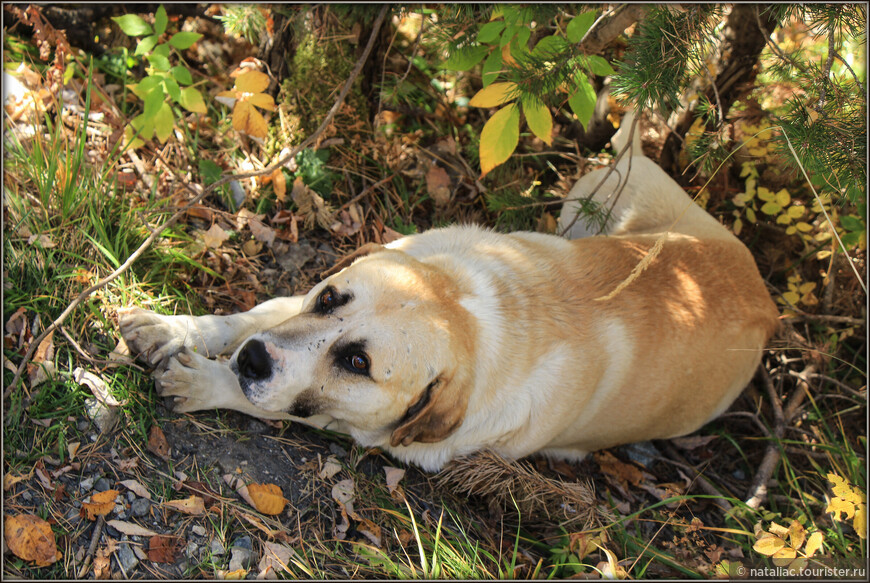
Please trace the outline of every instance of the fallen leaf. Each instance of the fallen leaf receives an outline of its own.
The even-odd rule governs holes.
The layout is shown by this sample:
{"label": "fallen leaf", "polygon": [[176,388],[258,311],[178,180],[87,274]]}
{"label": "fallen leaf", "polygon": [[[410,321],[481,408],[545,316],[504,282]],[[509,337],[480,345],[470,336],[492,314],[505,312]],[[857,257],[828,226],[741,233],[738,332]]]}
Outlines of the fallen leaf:
{"label": "fallen leaf", "polygon": [[426,179],[427,191],[429,195],[435,202],[436,206],[444,206],[450,201],[451,195],[451,181],[447,172],[441,167],[437,165],[432,165],[426,175]]}
{"label": "fallen leaf", "polygon": [[111,574],[111,563],[110,558],[111,552],[107,549],[99,549],[95,555],[93,564],[94,572],[94,578],[98,580],[105,580],[110,578]]}
{"label": "fallen leaf", "polygon": [[290,573],[288,566],[290,559],[294,552],[290,546],[273,542],[263,541],[263,554],[258,566],[261,575],[271,570],[276,572],[282,569]]}
{"label": "fallen leaf", "polygon": [[406,470],[387,466],[383,468],[386,475],[386,482],[390,495],[400,494],[401,490],[398,485],[405,475],[405,471]]}
{"label": "fallen leaf", "polygon": [[622,462],[607,451],[602,451],[595,454],[595,459],[598,463],[602,472],[615,478],[620,482],[624,484],[629,483],[636,485],[640,484],[645,478],[644,473],[635,466]]}
{"label": "fallen leaf", "polygon": [[114,508],[116,499],[118,494],[117,490],[111,489],[103,492],[99,492],[92,495],[89,502],[83,502],[80,512],[80,516],[91,521],[96,520],[97,516],[104,516],[110,513]]}
{"label": "fallen leaf", "polygon": [[203,483],[198,481],[186,481],[182,483],[183,487],[194,494],[202,496],[204,505],[209,506],[218,501],[221,496]]}
{"label": "fallen leaf", "polygon": [[80,447],[81,442],[73,442],[69,443],[67,447],[70,461],[74,460],[75,457]]}
{"label": "fallen leaf", "polygon": [[73,379],[79,384],[88,387],[98,401],[109,407],[117,407],[127,404],[126,400],[122,401],[118,401],[112,394],[105,380],[93,373],[87,371],[81,367],[77,367],[73,372]]}
{"label": "fallen leaf", "polygon": [[164,460],[168,460],[170,447],[164,433],[158,426],[155,425],[150,429],[147,447],[148,450]]}
{"label": "fallen leaf", "polygon": [[697,435],[698,436],[693,436],[673,438],[669,441],[681,449],[690,451],[707,445],[718,437],[717,435],[705,435],[707,436]]}
{"label": "fallen leaf", "polygon": [[202,232],[202,237],[205,244],[208,247],[216,249],[220,247],[225,240],[229,238],[229,235],[215,222],[208,231]]}
{"label": "fallen leaf", "polygon": [[149,538],[149,548],[147,553],[148,559],[153,562],[164,563],[174,563],[184,546],[184,540],[180,537],[164,535],[156,535]]}
{"label": "fallen leaf", "polygon": [[262,115],[257,111],[256,107],[273,111],[277,109],[273,98],[264,92],[268,87],[270,82],[268,76],[260,71],[251,70],[240,74],[235,79],[235,87],[231,90],[222,92],[217,95],[218,102],[233,106],[232,120],[234,129],[257,138],[265,138],[268,134],[268,127]]}
{"label": "fallen leaf", "polygon": [[272,246],[276,236],[275,230],[265,224],[261,221],[255,218],[249,220],[249,225],[251,232],[255,239],[268,245]]}
{"label": "fallen leaf", "polygon": [[248,572],[248,570],[244,568],[242,568],[232,571],[219,570],[217,579],[228,580],[241,580],[245,578]]}
{"label": "fallen leaf", "polygon": [[205,508],[203,500],[201,497],[193,495],[185,499],[168,501],[163,503],[163,505],[171,509],[185,514],[194,515],[200,515],[205,513]]}
{"label": "fallen leaf", "polygon": [[123,534],[130,536],[156,536],[158,533],[134,523],[127,522],[119,520],[109,520],[105,523],[114,528]]}
{"label": "fallen leaf", "polygon": [[313,190],[304,183],[302,177],[297,177],[294,181],[293,188],[291,192],[291,198],[297,206],[299,214],[304,218],[304,226],[308,229],[312,228],[316,222],[321,227],[327,229],[331,226],[331,218],[333,214],[333,209]]}
{"label": "fallen leaf", "polygon": [[332,489],[332,497],[343,506],[346,506],[351,503],[354,497],[354,481],[351,477],[335,484]]}
{"label": "fallen leaf", "polygon": [[35,235],[31,235],[28,239],[28,245],[32,247],[34,243],[38,241],[40,246],[43,248],[53,248],[57,246],[53,241],[48,235],[42,234]]}
{"label": "fallen leaf", "polygon": [[150,493],[144,485],[135,480],[131,479],[119,482],[124,486],[138,496],[146,499],[151,500],[152,498]]}
{"label": "fallen leaf", "polygon": [[272,175],[272,185],[278,201],[283,203],[286,197],[286,178],[281,168],[277,168]]}
{"label": "fallen leaf", "polygon": [[223,477],[224,481],[232,488],[252,507],[256,508],[256,504],[249,494],[247,487],[242,480],[231,474],[225,474]]}
{"label": "fallen leaf", "polygon": [[57,549],[55,536],[49,523],[40,517],[29,514],[21,514],[19,515],[5,515],[4,530],[6,545],[13,554],[26,561],[33,561],[39,567],[51,565],[63,556]]}
{"label": "fallen leaf", "polygon": [[9,472],[4,476],[3,486],[3,490],[6,491],[10,490],[13,485],[21,481],[25,481],[31,479],[34,473],[33,467],[28,474],[24,474],[16,476]]}
{"label": "fallen leaf", "polygon": [[254,507],[261,513],[269,515],[277,515],[281,513],[288,501],[283,497],[283,493],[279,486],[272,484],[262,484],[252,483],[247,486],[248,492],[254,503]]}
{"label": "fallen leaf", "polygon": [[326,480],[330,479],[338,473],[343,468],[335,456],[329,456],[323,464],[322,468],[318,474],[318,478]]}

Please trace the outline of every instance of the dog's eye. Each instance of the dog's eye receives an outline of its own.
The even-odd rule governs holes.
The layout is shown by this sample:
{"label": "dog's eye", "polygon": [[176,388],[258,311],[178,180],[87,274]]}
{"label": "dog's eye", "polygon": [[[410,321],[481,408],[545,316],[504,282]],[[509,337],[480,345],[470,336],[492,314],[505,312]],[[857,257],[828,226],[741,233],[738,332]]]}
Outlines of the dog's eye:
{"label": "dog's eye", "polygon": [[320,295],[317,302],[317,310],[323,312],[327,312],[335,308],[339,304],[338,295],[334,289],[328,286]]}
{"label": "dog's eye", "polygon": [[357,354],[353,354],[346,358],[349,366],[354,372],[365,373],[369,370],[370,364],[367,355],[358,353]]}

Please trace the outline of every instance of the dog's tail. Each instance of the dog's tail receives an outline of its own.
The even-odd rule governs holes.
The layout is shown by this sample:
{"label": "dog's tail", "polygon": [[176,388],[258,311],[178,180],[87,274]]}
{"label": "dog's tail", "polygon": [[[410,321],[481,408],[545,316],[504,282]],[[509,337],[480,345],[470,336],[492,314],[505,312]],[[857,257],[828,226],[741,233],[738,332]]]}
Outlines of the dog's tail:
{"label": "dog's tail", "polygon": [[626,153],[626,155],[633,156],[644,156],[641,144],[639,127],[632,132],[632,128],[635,124],[635,114],[633,110],[629,109],[623,118],[617,131],[611,139],[611,143],[614,149],[618,154],[624,151],[628,147],[629,141],[629,137],[631,137],[631,151]]}

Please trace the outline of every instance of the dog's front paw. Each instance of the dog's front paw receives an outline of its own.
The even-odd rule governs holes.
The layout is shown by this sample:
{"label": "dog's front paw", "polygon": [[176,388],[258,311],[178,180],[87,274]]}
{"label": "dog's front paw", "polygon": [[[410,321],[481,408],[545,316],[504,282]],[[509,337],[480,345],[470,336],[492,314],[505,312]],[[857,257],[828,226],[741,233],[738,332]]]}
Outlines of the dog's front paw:
{"label": "dog's front paw", "polygon": [[183,413],[216,407],[214,400],[215,392],[223,380],[225,367],[194,352],[183,346],[177,353],[167,358],[153,374],[157,393],[164,397],[173,397],[172,410],[178,413]]}
{"label": "dog's front paw", "polygon": [[188,318],[184,316],[164,316],[138,307],[118,309],[120,332],[131,352],[132,356],[141,358],[150,364],[155,365],[175,354],[185,346],[194,346],[195,342],[192,337]]}

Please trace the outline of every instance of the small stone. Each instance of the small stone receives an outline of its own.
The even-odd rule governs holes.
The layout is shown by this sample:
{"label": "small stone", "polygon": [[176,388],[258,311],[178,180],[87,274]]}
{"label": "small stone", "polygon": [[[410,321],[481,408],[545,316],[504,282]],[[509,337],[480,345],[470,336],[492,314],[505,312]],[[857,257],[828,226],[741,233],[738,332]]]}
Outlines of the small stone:
{"label": "small stone", "polygon": [[252,551],[241,547],[236,546],[231,549],[231,557],[229,565],[229,571],[236,571],[240,569],[246,569],[250,566],[252,558]]}
{"label": "small stone", "polygon": [[81,481],[79,484],[82,492],[90,491],[94,486],[95,477],[92,477]]}
{"label": "small stone", "polygon": [[191,527],[191,531],[196,535],[201,537],[206,535],[206,529],[200,525],[195,525]]}
{"label": "small stone", "polygon": [[[97,427],[101,433],[107,433],[111,431],[120,418],[119,408],[109,406],[102,402],[94,398],[89,398],[85,400],[85,409],[87,414]],[[95,435],[92,441],[96,441]]]}
{"label": "small stone", "polygon": [[151,504],[149,500],[142,498],[138,498],[131,503],[130,511],[134,516],[139,517],[143,517],[149,514]]}
{"label": "small stone", "polygon": [[25,501],[30,502],[32,499],[32,495],[29,491],[25,491],[21,493],[21,496]]}
{"label": "small stone", "polygon": [[219,556],[225,554],[226,550],[224,546],[219,539],[215,538],[210,542],[210,550],[211,554],[215,556]]}
{"label": "small stone", "polygon": [[330,443],[329,448],[330,452],[340,458],[347,456],[347,452],[344,448],[339,445],[335,443]]}
{"label": "small stone", "polygon": [[187,544],[186,550],[186,555],[191,558],[195,558],[198,553],[199,549],[199,545],[192,541]]}
{"label": "small stone", "polygon": [[105,478],[101,478],[97,480],[94,486],[94,489],[99,492],[103,492],[109,490],[111,487],[111,482]]}
{"label": "small stone", "polygon": [[79,420],[76,424],[76,426],[78,430],[83,432],[83,431],[87,430],[90,421],[82,419],[84,420]]}
{"label": "small stone", "polygon": [[116,529],[108,524],[105,524],[104,527],[106,533],[113,538],[118,539],[122,538],[121,537],[121,533]]}
{"label": "small stone", "polygon": [[127,501],[131,503],[136,499],[136,494],[131,491],[126,492]]}
{"label": "small stone", "polygon": [[259,421],[251,419],[248,423],[246,430],[248,433],[259,434],[263,434],[268,432],[269,428],[263,423]]}
{"label": "small stone", "polygon": [[71,524],[73,526],[77,525],[81,519],[80,514],[80,510],[74,508],[69,510],[65,517]]}
{"label": "small stone", "polygon": [[128,544],[121,543],[116,552],[116,557],[124,572],[128,575],[135,569],[139,562],[139,559],[135,553]]}
{"label": "small stone", "polygon": [[133,546],[133,551],[138,559],[140,560],[146,560],[147,558],[147,554],[140,544],[135,546]]}
{"label": "small stone", "polygon": [[238,547],[243,548],[249,550],[253,550],[252,541],[250,536],[245,535],[237,538],[233,543],[233,548]]}

